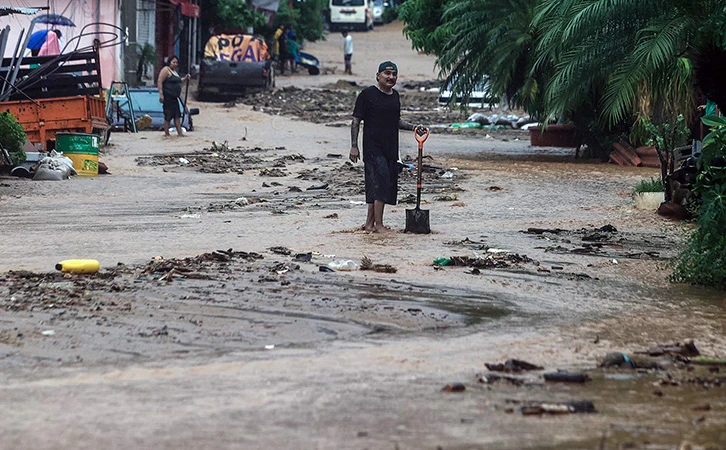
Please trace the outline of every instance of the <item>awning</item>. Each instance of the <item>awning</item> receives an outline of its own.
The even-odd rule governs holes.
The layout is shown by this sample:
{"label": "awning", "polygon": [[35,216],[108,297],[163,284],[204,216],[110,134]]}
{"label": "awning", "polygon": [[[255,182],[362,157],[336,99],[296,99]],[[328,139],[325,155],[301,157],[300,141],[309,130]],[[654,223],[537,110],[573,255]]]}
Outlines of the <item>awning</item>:
{"label": "awning", "polygon": [[188,0],[169,0],[170,3],[176,5],[180,7],[180,13],[185,16],[190,17],[196,18],[200,18],[200,9],[199,5],[195,5]]}

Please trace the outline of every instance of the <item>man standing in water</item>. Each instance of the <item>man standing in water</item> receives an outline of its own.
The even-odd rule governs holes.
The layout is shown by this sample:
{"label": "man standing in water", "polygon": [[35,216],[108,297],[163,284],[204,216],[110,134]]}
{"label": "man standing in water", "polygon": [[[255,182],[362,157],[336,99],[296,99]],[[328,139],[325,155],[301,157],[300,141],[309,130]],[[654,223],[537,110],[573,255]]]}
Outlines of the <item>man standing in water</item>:
{"label": "man standing in water", "polygon": [[357,97],[351,125],[351,146],[349,158],[354,163],[360,159],[360,152],[358,146],[358,138],[361,122],[365,123],[363,134],[363,158],[365,177],[366,202],[368,206],[367,218],[363,229],[372,232],[385,232],[391,230],[383,225],[384,204],[396,205],[397,201],[398,175],[400,171],[398,140],[398,129],[413,130],[422,135],[427,129],[422,125],[414,125],[401,119],[400,114],[400,100],[398,92],[393,89],[397,81],[398,71],[396,64],[390,61],[380,63],[376,77],[376,85],[364,89]]}

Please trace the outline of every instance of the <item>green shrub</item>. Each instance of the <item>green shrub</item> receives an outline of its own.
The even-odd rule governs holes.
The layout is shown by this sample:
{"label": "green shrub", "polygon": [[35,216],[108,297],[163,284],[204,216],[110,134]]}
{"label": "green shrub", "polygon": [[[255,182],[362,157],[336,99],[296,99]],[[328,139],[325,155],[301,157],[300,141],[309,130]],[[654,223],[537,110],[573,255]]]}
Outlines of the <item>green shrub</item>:
{"label": "green shrub", "polygon": [[635,186],[634,191],[635,193],[656,192],[664,192],[664,187],[662,182],[659,178],[653,177],[648,180],[642,180]]}
{"label": "green shrub", "polygon": [[382,16],[383,23],[386,24],[392,22],[397,19],[398,19],[398,7],[394,6],[390,6],[390,7],[385,8],[383,13]]}
{"label": "green shrub", "polygon": [[675,262],[675,269],[671,279],[677,282],[683,282],[721,289],[726,289],[726,220],[726,119],[716,116],[705,116],[702,121],[715,129],[704,138],[703,152],[698,162],[699,172],[693,191],[700,196],[702,203],[698,210],[698,215],[696,220],[697,228],[689,234],[687,247]]}
{"label": "green shrub", "polygon": [[0,114],[0,144],[9,154],[14,164],[20,164],[26,160],[26,154],[22,148],[27,138],[27,136],[22,126],[17,121],[13,115],[6,111]]}

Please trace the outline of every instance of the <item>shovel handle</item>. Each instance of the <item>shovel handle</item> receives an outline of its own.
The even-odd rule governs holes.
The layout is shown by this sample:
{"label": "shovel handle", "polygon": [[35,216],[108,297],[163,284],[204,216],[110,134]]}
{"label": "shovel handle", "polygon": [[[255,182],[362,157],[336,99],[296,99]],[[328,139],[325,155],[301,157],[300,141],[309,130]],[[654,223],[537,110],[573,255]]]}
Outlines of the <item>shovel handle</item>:
{"label": "shovel handle", "polygon": [[425,128],[426,132],[423,134],[419,134],[417,129],[414,129],[414,135],[417,142],[418,142],[418,146],[420,150],[423,148],[423,144],[427,139],[429,137],[430,131],[428,128]]}

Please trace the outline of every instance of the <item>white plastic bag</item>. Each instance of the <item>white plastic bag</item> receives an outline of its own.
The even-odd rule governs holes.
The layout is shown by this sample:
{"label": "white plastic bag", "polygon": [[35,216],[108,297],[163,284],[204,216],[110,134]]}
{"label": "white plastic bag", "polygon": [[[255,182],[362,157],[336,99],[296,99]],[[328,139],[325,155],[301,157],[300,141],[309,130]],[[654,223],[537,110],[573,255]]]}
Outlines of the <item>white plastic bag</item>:
{"label": "white plastic bag", "polygon": [[358,264],[351,260],[336,260],[328,263],[328,267],[335,270],[342,271],[355,271],[359,269]]}
{"label": "white plastic bag", "polygon": [[73,165],[73,162],[70,158],[66,157],[52,149],[47,156],[40,160],[33,179],[36,180],[50,180],[55,181],[68,179],[71,176],[78,175]]}

